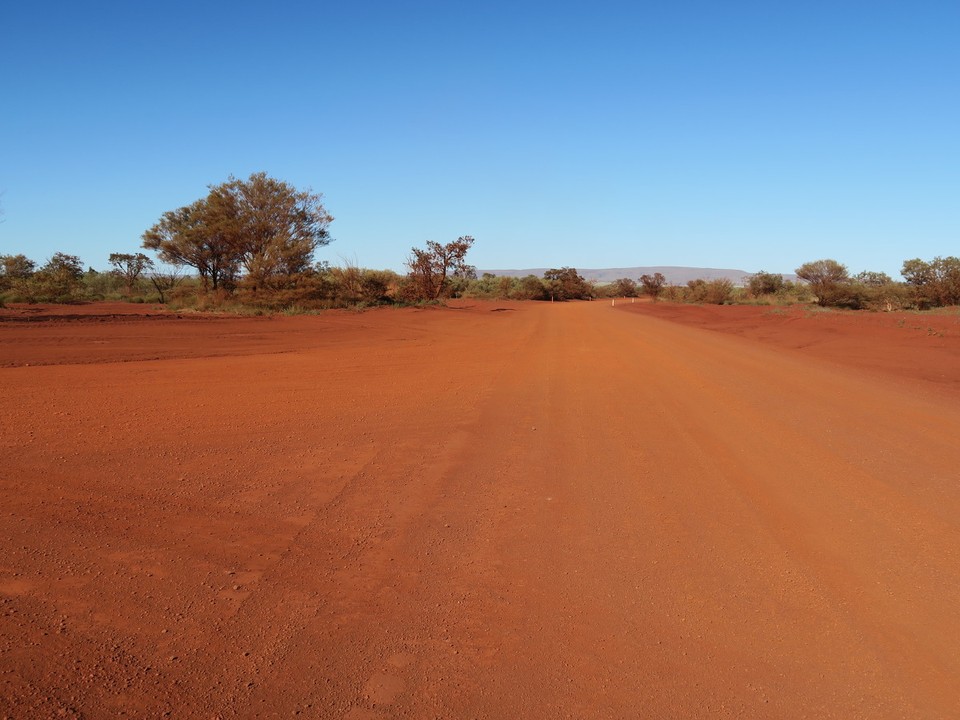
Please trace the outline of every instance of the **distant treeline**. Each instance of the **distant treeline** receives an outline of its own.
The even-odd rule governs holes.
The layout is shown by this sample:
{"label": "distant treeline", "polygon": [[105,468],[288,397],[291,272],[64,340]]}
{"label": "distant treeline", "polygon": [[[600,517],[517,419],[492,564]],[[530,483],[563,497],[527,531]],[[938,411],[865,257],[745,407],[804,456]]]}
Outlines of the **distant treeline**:
{"label": "distant treeline", "polygon": [[727,279],[693,280],[682,286],[668,286],[661,272],[604,283],[588,283],[575,268],[563,267],[520,278],[478,274],[465,259],[475,240],[467,235],[445,244],[430,241],[422,248],[412,248],[406,262],[407,274],[315,262],[315,250],[331,242],[328,230],[333,218],[324,208],[321,195],[299,189],[258,172],[244,181],[234,178],[210,187],[208,195],[189,205],[167,212],[142,235],[142,249],[154,252],[153,258],[141,252],[116,252],[109,256],[109,270],[84,269],[80,257],[58,252],[41,265],[22,254],[0,256],[0,302],[43,302],[66,303],[94,300],[121,300],[206,309],[290,311],[403,303],[437,302],[450,297],[560,301],[639,296],[691,303],[780,303],[816,302],[820,305],[856,309],[920,309],[960,304],[960,258],[908,259],[903,265],[901,282],[881,273],[867,271],[851,276],[846,267],[831,258],[807,263],[796,270],[799,282],[789,282],[776,273],[758,272],[741,288]]}
{"label": "distant treeline", "polygon": [[[443,268],[443,245],[434,244],[441,254],[422,249],[419,268],[413,255],[408,273],[315,263],[278,287],[252,287],[241,278],[213,289],[199,275],[174,266],[159,266],[143,253],[115,253],[110,256],[110,270],[85,269],[78,256],[57,253],[41,266],[23,255],[0,255],[0,302],[36,302],[69,303],[104,300],[159,304],[204,310],[291,312],[336,308],[431,302],[460,297],[464,298],[557,301],[647,297],[653,300],[705,304],[780,304],[815,303],[827,307],[878,310],[926,309],[960,304],[960,259],[953,257],[905,261],[902,281],[895,281],[884,273],[864,272],[851,276],[842,265],[832,260],[815,261],[796,269],[800,282],[785,281],[781,275],[762,271],[751,276],[744,287],[735,286],[729,279],[693,280],[683,285],[667,285],[660,273],[635,279],[622,278],[610,283],[593,283],[584,279],[574,267],[548,270],[543,276],[510,277],[485,274],[478,278],[470,265]],[[471,242],[473,238],[463,238],[448,245]]]}

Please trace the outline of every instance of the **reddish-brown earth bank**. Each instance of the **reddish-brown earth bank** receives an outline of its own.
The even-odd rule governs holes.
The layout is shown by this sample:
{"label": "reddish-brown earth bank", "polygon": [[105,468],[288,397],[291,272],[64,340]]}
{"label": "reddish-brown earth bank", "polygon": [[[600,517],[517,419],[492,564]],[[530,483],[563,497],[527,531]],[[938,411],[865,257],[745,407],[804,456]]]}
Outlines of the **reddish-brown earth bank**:
{"label": "reddish-brown earth bank", "polygon": [[91,306],[69,309],[0,309],[0,717],[141,717],[543,718],[943,718],[960,716],[960,337],[957,315],[877,315],[597,302],[561,304],[460,302],[456,308],[325,314],[317,317],[226,318]]}

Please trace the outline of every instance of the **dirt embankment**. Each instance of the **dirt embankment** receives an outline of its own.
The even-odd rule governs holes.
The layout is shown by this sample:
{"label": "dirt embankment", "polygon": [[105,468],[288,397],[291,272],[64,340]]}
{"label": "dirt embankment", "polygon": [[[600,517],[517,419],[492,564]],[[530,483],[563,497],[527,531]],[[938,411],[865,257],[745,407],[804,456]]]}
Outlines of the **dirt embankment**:
{"label": "dirt embankment", "polygon": [[960,562],[960,444],[956,331],[949,315],[927,332],[882,316],[782,315],[757,309],[465,302],[452,309],[378,311],[289,318],[182,318],[0,322],[0,507],[0,717],[280,717],[703,717],[936,718],[960,716]]}
{"label": "dirt embankment", "polygon": [[960,392],[960,307],[931,312],[874,312],[825,309],[814,306],[748,306],[682,305],[671,303],[623,303],[620,309],[708,330],[737,335],[777,347],[798,351],[803,354],[867,371],[915,378],[945,385]]}

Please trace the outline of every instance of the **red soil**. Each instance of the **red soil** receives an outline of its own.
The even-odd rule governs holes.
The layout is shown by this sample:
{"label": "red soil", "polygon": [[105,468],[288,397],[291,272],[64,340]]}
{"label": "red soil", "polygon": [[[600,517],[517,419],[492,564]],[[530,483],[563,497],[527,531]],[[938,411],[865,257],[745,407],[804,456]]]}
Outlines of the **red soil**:
{"label": "red soil", "polygon": [[955,390],[960,390],[960,307],[934,312],[903,312],[879,313],[822,309],[815,306],[697,306],[646,302],[633,304],[620,300],[622,309],[705,329],[738,335],[780,347],[799,351],[803,354],[868,371],[911,377],[944,384]]}
{"label": "red soil", "polygon": [[960,484],[960,333],[956,315],[881,315],[609,303],[536,304],[461,302],[453,309],[395,310],[274,318],[183,316],[127,306],[151,317],[129,317],[113,307],[0,310],[0,500],[0,717],[277,717],[705,717],[936,718],[960,716]]}

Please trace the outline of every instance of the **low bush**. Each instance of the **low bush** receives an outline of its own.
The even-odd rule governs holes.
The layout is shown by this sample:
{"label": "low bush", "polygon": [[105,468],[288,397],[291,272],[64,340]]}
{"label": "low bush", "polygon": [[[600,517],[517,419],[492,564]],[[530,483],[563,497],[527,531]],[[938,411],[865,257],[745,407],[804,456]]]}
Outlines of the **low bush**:
{"label": "low bush", "polygon": [[726,278],[719,278],[711,280],[697,279],[688,281],[685,296],[685,302],[712,304],[724,304],[733,300],[734,288],[733,282]]}
{"label": "low bush", "polygon": [[759,271],[749,278],[747,286],[751,295],[755,298],[759,298],[763,296],[776,295],[784,286],[784,280],[782,275]]}

